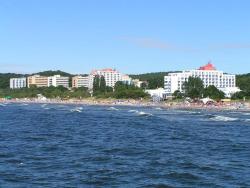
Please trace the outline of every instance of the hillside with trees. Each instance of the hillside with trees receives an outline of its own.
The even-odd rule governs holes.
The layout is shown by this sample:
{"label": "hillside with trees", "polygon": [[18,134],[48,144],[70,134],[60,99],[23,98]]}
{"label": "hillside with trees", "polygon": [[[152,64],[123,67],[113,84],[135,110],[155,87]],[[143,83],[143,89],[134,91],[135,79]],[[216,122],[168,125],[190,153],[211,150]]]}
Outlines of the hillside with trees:
{"label": "hillside with trees", "polygon": [[63,71],[57,70],[56,71],[48,70],[49,71],[44,71],[32,74],[32,75],[37,74],[43,76],[48,76],[59,75],[69,77],[75,76],[74,75]]}
{"label": "hillside with trees", "polygon": [[156,72],[154,73],[149,73],[134,75],[128,75],[132,78],[135,79],[139,79],[141,81],[147,81],[148,83],[148,89],[153,89],[160,88],[164,87],[164,76],[169,75],[167,74],[171,72]]}
{"label": "hillside with trees", "polygon": [[25,77],[29,75],[24,74],[7,73],[0,73],[0,88],[3,89],[9,88],[10,80],[10,78],[12,78]]}
{"label": "hillside with trees", "polygon": [[32,75],[38,74],[42,76],[49,76],[58,75],[70,77],[75,76],[69,73],[58,70],[54,71],[50,70],[49,71],[45,71],[31,74],[23,74],[7,73],[0,73],[0,88],[3,89],[9,88],[9,86],[10,78],[14,78],[25,77]]}
{"label": "hillside with trees", "polygon": [[246,74],[238,75],[236,77],[236,84],[242,91],[238,93],[237,93],[232,97],[235,99],[243,99],[244,97],[248,99],[250,99],[250,73]]}

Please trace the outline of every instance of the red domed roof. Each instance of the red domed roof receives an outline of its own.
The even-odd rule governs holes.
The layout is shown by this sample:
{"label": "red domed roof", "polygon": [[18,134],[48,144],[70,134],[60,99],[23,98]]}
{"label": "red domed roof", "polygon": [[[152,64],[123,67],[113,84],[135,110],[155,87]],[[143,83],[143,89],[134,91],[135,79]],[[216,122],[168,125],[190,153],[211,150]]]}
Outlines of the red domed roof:
{"label": "red domed roof", "polygon": [[213,63],[212,65],[209,61],[209,63],[205,65],[200,67],[198,70],[216,70],[216,69],[213,65]]}

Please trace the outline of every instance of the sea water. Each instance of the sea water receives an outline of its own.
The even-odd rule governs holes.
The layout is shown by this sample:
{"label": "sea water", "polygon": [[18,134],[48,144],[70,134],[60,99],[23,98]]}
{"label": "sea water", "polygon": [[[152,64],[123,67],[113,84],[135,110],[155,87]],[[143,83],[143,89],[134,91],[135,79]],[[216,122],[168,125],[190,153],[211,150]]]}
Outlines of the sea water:
{"label": "sea water", "polygon": [[0,187],[109,187],[246,187],[250,187],[250,116],[249,112],[231,111],[197,111],[160,109],[153,107],[126,107],[116,106],[111,108],[107,106],[64,105],[50,104],[45,105],[33,104],[6,104],[0,106]]}

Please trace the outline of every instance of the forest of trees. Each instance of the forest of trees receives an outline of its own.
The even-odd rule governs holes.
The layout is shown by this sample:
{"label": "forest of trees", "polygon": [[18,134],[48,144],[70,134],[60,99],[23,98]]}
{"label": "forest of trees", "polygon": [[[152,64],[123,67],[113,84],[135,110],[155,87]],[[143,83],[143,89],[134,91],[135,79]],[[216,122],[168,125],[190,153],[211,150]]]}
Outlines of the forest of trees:
{"label": "forest of trees", "polygon": [[182,95],[179,91],[175,91],[173,95],[177,98],[188,97],[195,99],[199,98],[208,97],[215,100],[219,100],[225,98],[225,94],[214,86],[212,85],[205,88],[201,79],[197,77],[190,77],[189,76],[188,81],[184,82],[183,86],[184,92]]}
{"label": "forest of trees", "polygon": [[138,79],[142,81],[147,81],[148,83],[147,89],[151,89],[162,88],[164,87],[164,76],[169,75],[167,74],[171,72],[157,72],[155,73],[149,73],[134,75],[129,75],[130,77],[134,79]]}
{"label": "forest of trees", "polygon": [[232,96],[233,99],[244,99],[242,98],[250,99],[250,73],[246,74],[238,75],[236,77],[236,84],[242,91],[237,93]]}
{"label": "forest of trees", "polygon": [[87,88],[81,87],[83,88],[75,88],[72,90],[67,90],[69,89],[62,87],[64,86],[53,87],[55,86],[45,87],[40,87],[32,86],[31,88],[11,89],[0,89],[0,98],[8,97],[15,98],[33,98],[37,97],[38,94],[42,94],[44,96],[48,98],[60,98],[62,99],[75,98],[79,99],[89,97],[90,95]]}
{"label": "forest of trees", "polygon": [[43,76],[49,76],[58,75],[71,77],[70,78],[74,76],[74,75],[59,70],[55,71],[48,70],[50,71],[45,71],[32,74],[23,74],[7,73],[0,73],[0,89],[5,89],[9,88],[10,81],[10,77],[11,78],[28,77],[29,76],[37,74]]}
{"label": "forest of trees", "polygon": [[24,74],[7,73],[0,73],[0,89],[4,89],[9,88],[10,80],[10,78],[14,78],[23,77],[29,76]]}

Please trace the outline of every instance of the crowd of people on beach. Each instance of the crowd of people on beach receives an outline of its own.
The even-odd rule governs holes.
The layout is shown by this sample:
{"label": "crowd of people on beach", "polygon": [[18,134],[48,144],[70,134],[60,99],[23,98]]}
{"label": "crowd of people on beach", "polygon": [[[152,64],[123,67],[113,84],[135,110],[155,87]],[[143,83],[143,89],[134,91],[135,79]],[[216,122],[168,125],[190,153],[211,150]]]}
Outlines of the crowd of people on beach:
{"label": "crowd of people on beach", "polygon": [[150,100],[146,100],[124,99],[97,99],[93,98],[85,99],[71,99],[67,100],[57,99],[47,99],[43,100],[35,98],[26,98],[22,99],[0,99],[0,103],[37,103],[42,104],[40,103],[47,104],[72,104],[93,105],[106,105],[111,106],[115,105],[136,106],[156,106],[164,108],[183,109],[212,109],[233,110],[250,110],[250,103],[248,102],[240,102],[236,101],[222,102],[221,101],[204,103],[200,101],[192,102],[185,101],[180,101],[176,102],[171,100],[158,102],[154,102]]}

